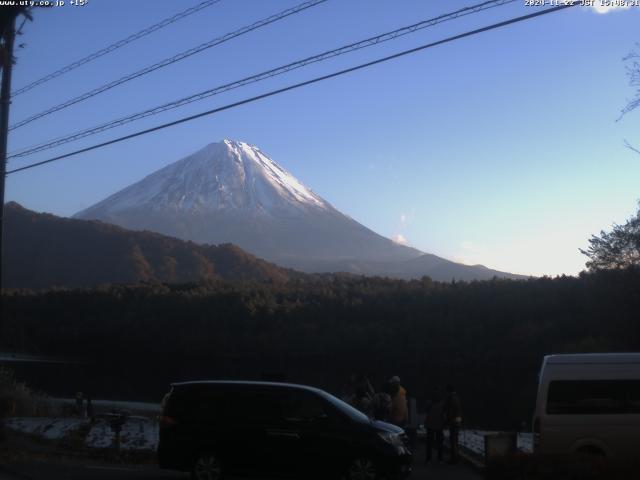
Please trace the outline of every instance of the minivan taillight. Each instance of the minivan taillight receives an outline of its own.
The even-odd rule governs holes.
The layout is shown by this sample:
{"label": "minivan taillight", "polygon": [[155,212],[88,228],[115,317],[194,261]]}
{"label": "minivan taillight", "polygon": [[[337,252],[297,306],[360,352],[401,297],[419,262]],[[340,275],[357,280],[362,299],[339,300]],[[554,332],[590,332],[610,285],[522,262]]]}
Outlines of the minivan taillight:
{"label": "minivan taillight", "polygon": [[167,428],[175,426],[177,422],[175,418],[170,416],[169,416],[164,415],[160,417],[159,422],[159,426],[162,430],[162,428]]}

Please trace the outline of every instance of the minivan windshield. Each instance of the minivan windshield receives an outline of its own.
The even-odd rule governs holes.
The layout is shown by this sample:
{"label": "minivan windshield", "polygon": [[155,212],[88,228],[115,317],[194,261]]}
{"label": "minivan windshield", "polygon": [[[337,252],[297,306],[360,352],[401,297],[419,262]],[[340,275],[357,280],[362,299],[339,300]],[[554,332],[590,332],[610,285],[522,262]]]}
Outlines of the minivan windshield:
{"label": "minivan windshield", "polygon": [[353,420],[361,422],[369,422],[370,420],[368,416],[359,410],[353,407],[347,403],[330,394],[326,392],[322,391],[321,395],[327,400],[342,413],[343,413]]}

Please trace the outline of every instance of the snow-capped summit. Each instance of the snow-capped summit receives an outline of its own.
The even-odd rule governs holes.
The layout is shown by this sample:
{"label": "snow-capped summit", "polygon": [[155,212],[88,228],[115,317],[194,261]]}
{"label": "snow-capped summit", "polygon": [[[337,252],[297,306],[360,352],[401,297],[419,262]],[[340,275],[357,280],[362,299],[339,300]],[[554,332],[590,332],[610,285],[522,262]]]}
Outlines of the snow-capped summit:
{"label": "snow-capped summit", "polygon": [[110,216],[144,205],[153,211],[168,211],[188,215],[224,212],[242,211],[246,214],[303,213],[310,209],[329,209],[330,205],[254,146],[241,142],[226,139],[221,142],[208,145],[195,153],[156,172],[77,215],[81,217]]}

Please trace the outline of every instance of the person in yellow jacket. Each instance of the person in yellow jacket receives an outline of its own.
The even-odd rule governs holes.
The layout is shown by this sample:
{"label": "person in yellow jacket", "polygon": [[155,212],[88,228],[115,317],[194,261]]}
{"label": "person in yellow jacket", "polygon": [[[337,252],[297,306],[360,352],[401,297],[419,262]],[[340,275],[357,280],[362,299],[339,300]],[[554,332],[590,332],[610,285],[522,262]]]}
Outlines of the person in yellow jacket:
{"label": "person in yellow jacket", "polygon": [[392,403],[390,419],[391,423],[404,428],[408,422],[408,414],[407,391],[401,384],[401,380],[398,376],[394,376],[389,380],[390,392]]}

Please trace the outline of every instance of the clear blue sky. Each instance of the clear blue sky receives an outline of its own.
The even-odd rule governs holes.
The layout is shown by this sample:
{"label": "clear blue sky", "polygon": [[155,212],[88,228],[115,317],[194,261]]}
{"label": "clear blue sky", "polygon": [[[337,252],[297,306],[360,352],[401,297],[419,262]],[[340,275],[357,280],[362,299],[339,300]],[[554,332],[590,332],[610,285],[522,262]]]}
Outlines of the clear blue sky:
{"label": "clear blue sky", "polygon": [[[640,112],[633,112],[616,123],[620,110],[633,95],[622,59],[640,40],[640,7],[602,13],[578,7],[459,41],[140,138],[7,177],[7,198],[35,210],[68,216],[212,142],[230,138],[253,143],[340,210],[384,236],[406,240],[410,245],[451,259],[524,274],[577,274],[586,260],[577,249],[586,247],[589,236],[633,215],[640,192],[640,156],[623,146],[624,139],[640,144]],[[12,132],[9,151],[85,128],[270,68],[475,3],[471,1],[379,0],[330,0],[324,4],[224,44]],[[182,10],[199,0],[91,0],[83,7],[67,6],[36,11],[34,21],[25,26],[12,83],[16,88]],[[14,99],[11,115],[12,123],[138,69],[299,3],[291,0],[223,0],[216,5]],[[522,1],[458,20],[178,109],[54,150],[9,163],[12,168],[216,106],[534,10]]]}

